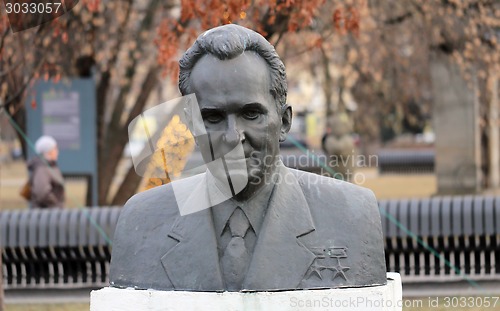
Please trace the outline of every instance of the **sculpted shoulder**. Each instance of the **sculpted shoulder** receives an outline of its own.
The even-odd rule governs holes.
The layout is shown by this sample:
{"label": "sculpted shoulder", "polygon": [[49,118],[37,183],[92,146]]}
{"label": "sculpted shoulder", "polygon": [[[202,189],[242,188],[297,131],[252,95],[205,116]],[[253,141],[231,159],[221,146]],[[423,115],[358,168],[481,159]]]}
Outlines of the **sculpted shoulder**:
{"label": "sculpted shoulder", "polygon": [[384,246],[381,220],[376,198],[371,190],[346,182],[305,172],[299,172],[295,170],[291,170],[295,175],[302,189],[310,210],[317,234],[318,240],[311,239],[310,243],[331,246],[345,247],[347,251],[347,257],[344,261],[345,266],[351,267],[347,279],[351,285],[358,286],[365,284],[386,284]]}
{"label": "sculpted shoulder", "polygon": [[139,193],[130,198],[121,212],[114,235],[110,272],[110,285],[117,287],[134,287],[144,289],[152,288],[167,289],[171,287],[160,260],[176,242],[172,239],[167,239],[173,225],[179,214],[172,184],[181,187],[191,187],[198,182],[200,174]]}
{"label": "sculpted shoulder", "polygon": [[312,192],[322,196],[331,196],[338,199],[339,196],[346,196],[353,200],[354,197],[361,198],[364,200],[376,202],[375,196],[370,189],[330,177],[293,169],[289,169],[296,177],[302,188],[308,192]]}
{"label": "sculpted shoulder", "polygon": [[368,226],[358,230],[373,230],[374,227],[379,232],[381,227],[380,216],[377,200],[371,190],[351,183],[336,179],[311,173],[291,170],[296,176],[312,211],[316,211],[319,215],[342,215],[345,217],[354,218]]}
{"label": "sculpted shoulder", "polygon": [[204,174],[197,174],[199,175],[192,176],[175,181],[168,184],[156,187],[136,194],[129,199],[125,205],[122,214],[149,213],[154,213],[160,210],[170,216],[178,216],[179,214],[175,196],[173,189],[173,185],[179,189],[184,188],[192,188],[199,183]]}
{"label": "sculpted shoulder", "polygon": [[[124,235],[130,238],[130,234],[135,234],[139,236],[152,235],[156,228],[160,227],[169,229],[175,220],[180,215],[172,184],[179,188],[192,187],[197,184],[203,174],[199,174],[164,185],[153,188],[136,194],[128,200],[121,211],[116,230],[115,239],[118,242]],[[123,241],[128,243],[128,240]]]}
{"label": "sculpted shoulder", "polygon": [[371,236],[378,246],[380,244],[383,251],[382,228],[381,219],[377,201],[375,196],[371,190],[354,184],[315,174],[294,170],[290,170],[296,177],[302,189],[316,223],[320,223],[324,221],[326,225],[334,219],[343,219],[344,221],[335,224],[339,228],[346,225],[345,232],[355,233],[350,225],[355,226],[357,235],[360,236]]}

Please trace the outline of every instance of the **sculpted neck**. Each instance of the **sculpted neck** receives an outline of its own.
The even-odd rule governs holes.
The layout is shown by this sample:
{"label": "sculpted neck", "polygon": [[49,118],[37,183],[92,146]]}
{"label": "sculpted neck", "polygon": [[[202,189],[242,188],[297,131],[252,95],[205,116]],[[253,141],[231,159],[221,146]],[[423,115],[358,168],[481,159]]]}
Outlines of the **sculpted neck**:
{"label": "sculpted neck", "polygon": [[281,162],[278,156],[275,161],[267,166],[263,174],[254,177],[250,179],[246,187],[239,193],[233,198],[238,202],[245,201],[257,196],[261,193],[273,188],[278,178],[279,172],[279,166]]}

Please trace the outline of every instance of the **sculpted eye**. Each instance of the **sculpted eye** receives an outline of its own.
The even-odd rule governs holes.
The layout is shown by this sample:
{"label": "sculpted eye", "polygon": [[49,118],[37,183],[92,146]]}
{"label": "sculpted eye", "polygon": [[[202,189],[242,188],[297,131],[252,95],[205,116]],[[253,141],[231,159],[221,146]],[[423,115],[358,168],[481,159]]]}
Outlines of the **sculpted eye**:
{"label": "sculpted eye", "polygon": [[215,113],[204,114],[203,117],[204,121],[211,123],[218,123],[222,121],[224,117],[221,114]]}
{"label": "sculpted eye", "polygon": [[257,110],[248,110],[243,113],[243,117],[246,119],[251,120],[257,119],[261,114],[261,112]]}

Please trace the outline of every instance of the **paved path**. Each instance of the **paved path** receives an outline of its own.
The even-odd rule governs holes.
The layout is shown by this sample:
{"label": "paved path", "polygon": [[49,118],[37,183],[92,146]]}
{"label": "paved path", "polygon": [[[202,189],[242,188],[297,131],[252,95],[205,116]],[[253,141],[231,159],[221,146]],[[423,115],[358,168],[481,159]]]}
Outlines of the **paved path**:
{"label": "paved path", "polygon": [[14,289],[5,291],[5,304],[20,304],[43,303],[90,303],[90,292],[94,289],[88,288],[83,289],[36,289],[38,290],[30,289]]}
{"label": "paved path", "polygon": [[477,286],[473,286],[465,281],[463,282],[452,282],[434,283],[430,284],[428,283],[403,285],[403,296],[406,298],[414,297],[459,296],[493,296],[500,297],[500,281],[482,281],[477,283]]}

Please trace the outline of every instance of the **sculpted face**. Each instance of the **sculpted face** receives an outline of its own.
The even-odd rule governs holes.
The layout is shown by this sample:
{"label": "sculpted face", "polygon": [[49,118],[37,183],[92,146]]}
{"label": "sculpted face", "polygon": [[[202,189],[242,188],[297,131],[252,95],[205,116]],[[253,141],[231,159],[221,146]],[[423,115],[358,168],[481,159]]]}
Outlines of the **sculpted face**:
{"label": "sculpted face", "polygon": [[279,113],[274,99],[270,92],[270,74],[266,62],[255,52],[247,51],[238,57],[228,60],[221,60],[211,55],[205,55],[196,64],[191,73],[191,89],[196,95],[203,120],[208,136],[197,140],[206,164],[224,156],[227,163],[225,172],[211,171],[216,178],[227,178],[226,174],[229,168],[229,177],[236,181],[238,176],[244,176],[246,185],[243,191],[235,194],[237,199],[245,199],[251,197],[266,181],[264,175],[274,172],[274,160],[279,153],[279,139],[284,139],[289,129],[291,117],[291,108],[286,109],[283,113]]}

